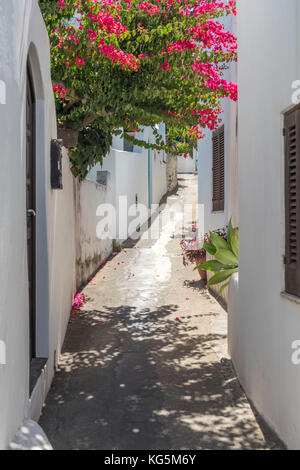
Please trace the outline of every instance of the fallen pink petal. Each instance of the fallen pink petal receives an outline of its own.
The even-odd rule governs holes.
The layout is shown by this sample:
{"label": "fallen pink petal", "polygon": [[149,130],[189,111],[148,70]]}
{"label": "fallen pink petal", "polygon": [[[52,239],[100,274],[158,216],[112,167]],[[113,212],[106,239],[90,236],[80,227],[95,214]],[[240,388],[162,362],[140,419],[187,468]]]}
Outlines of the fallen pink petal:
{"label": "fallen pink petal", "polygon": [[83,306],[86,299],[86,296],[84,294],[80,293],[77,292],[75,295],[72,306],[73,309],[76,310],[80,309]]}

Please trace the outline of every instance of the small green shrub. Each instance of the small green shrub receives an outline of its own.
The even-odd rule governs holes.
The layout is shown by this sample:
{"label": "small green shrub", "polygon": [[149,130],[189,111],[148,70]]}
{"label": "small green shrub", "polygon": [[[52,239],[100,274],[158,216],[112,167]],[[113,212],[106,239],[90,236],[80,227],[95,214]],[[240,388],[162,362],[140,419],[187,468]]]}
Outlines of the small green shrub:
{"label": "small green shrub", "polygon": [[239,231],[238,227],[234,228],[233,229],[231,219],[228,225],[227,236],[227,240],[212,232],[210,232],[211,243],[203,243],[203,248],[215,258],[213,260],[207,261],[195,267],[195,269],[201,269],[207,271],[213,272],[214,274],[208,282],[207,286],[216,285],[228,280],[225,284],[223,284],[219,292],[221,294],[224,289],[229,285],[229,280],[233,273],[238,272],[239,258]]}

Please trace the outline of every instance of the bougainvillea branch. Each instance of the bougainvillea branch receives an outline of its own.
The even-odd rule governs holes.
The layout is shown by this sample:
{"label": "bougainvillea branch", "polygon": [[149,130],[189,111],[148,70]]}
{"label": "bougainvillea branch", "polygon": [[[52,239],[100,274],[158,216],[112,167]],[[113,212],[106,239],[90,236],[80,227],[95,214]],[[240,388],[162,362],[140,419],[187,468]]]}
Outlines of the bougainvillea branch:
{"label": "bougainvillea branch", "polygon": [[[51,60],[53,84],[57,102],[60,135],[73,136],[69,140],[65,137],[65,145],[72,149],[71,161],[74,175],[84,177],[89,167],[105,156],[111,144],[113,134],[122,129],[127,132],[164,122],[171,128],[182,129],[192,137],[201,138],[207,128],[212,130],[218,127],[222,98],[237,99],[237,86],[224,80],[224,71],[237,57],[236,38],[223,27],[222,17],[235,14],[235,0],[218,1],[212,0],[151,0],[151,2],[139,0],[40,0],[41,9],[48,29],[51,46]],[[156,144],[140,143],[161,148],[163,144],[158,138]]]}

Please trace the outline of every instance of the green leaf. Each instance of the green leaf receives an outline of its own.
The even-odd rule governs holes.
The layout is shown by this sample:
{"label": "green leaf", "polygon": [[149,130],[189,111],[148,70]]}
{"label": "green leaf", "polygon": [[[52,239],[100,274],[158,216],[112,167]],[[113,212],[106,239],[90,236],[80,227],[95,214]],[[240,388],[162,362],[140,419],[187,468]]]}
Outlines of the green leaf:
{"label": "green leaf", "polygon": [[219,295],[221,295],[224,289],[229,286],[230,282],[229,280],[228,282],[224,283],[220,289],[219,291]]}
{"label": "green leaf", "polygon": [[224,265],[229,266],[237,267],[238,265],[238,259],[231,250],[227,249],[219,249],[215,254],[215,259]]}
{"label": "green leaf", "polygon": [[[192,6],[174,1],[166,19],[160,10],[154,14],[141,10],[138,2],[132,2],[129,9],[120,1],[121,9],[109,8],[111,17],[125,27],[125,32],[111,34],[97,28],[92,19],[91,11],[100,17],[106,14],[100,1],[84,2],[64,1],[64,8],[57,8],[57,1],[38,0],[48,30],[51,48],[51,73],[54,85],[66,86],[66,96],[56,92],[57,116],[59,123],[69,129],[80,129],[78,145],[72,152],[71,162],[73,174],[83,179],[91,166],[107,155],[107,148],[103,139],[98,145],[97,138],[91,139],[85,135],[93,129],[106,133],[107,139],[118,129],[136,129],[140,126],[152,127],[160,123],[165,123],[167,127],[166,138],[158,145],[157,140],[145,144],[141,139],[139,145],[148,148],[173,152],[173,154],[192,153],[197,146],[197,127],[205,132],[207,128],[207,115],[221,116],[221,101],[226,93],[208,84],[199,77],[199,73],[190,73],[195,63],[195,58],[204,64],[214,64],[217,77],[223,77],[224,65],[237,60],[232,43],[232,36],[225,39],[219,52],[211,48],[198,49],[196,39],[190,38],[194,47],[165,56],[163,52],[168,46],[186,38],[187,32],[201,24],[207,24],[209,30],[214,31],[214,25],[218,18],[226,14],[227,8],[216,2],[216,6],[209,14],[202,12],[195,16],[191,14],[183,15],[181,10],[190,13]],[[103,42],[122,53],[116,61],[116,54],[99,53],[99,47]],[[97,33],[94,42],[90,37],[90,28]],[[78,53],[85,63],[81,66],[77,66]],[[170,66],[171,70],[161,68],[166,60]],[[78,14],[83,28],[77,29]],[[75,43],[70,37],[71,29],[76,37]]]}
{"label": "green leaf", "polygon": [[227,242],[230,248],[231,248],[231,240],[233,232],[234,229],[233,229],[231,217],[228,224],[227,237]]}
{"label": "green leaf", "polygon": [[231,248],[234,254],[238,259],[239,256],[239,230],[240,229],[236,228],[231,238]]}
{"label": "green leaf", "polygon": [[212,243],[215,247],[217,250],[222,249],[228,249],[228,246],[226,241],[221,237],[212,232],[210,232],[210,236]]}
{"label": "green leaf", "polygon": [[201,270],[216,272],[227,268],[228,269],[232,268],[230,267],[232,266],[223,266],[225,265],[215,260],[210,260],[208,261],[200,264],[194,269],[203,269]]}
{"label": "green leaf", "polygon": [[203,247],[206,251],[207,252],[212,255],[214,255],[216,253],[216,249],[214,245],[211,243],[203,243]]}
{"label": "green leaf", "polygon": [[235,269],[232,269],[221,271],[215,274],[207,283],[208,286],[218,284],[224,281],[230,277],[233,273],[238,272],[238,268],[233,268]]}

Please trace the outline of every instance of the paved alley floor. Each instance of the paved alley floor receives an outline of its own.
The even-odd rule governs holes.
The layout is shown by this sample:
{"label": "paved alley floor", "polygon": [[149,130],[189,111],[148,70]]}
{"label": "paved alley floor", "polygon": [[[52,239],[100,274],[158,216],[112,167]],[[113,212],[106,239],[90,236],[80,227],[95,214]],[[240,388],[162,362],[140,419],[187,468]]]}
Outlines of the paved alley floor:
{"label": "paved alley floor", "polygon": [[[88,299],[80,314],[71,317],[59,367],[40,420],[41,425],[55,449],[78,449],[133,450],[259,449],[272,447],[274,443],[267,441],[237,381],[226,353],[226,313],[217,301],[209,293],[192,267],[184,268],[179,243],[183,229],[180,222],[175,229],[166,221],[157,240],[147,239],[147,231],[137,243],[132,243],[105,265],[83,291]],[[196,201],[197,180],[195,175],[180,175],[178,193],[168,198],[168,207],[173,204],[192,203]],[[195,218],[195,208],[186,224],[190,226]],[[156,220],[162,220],[168,208]]]}

